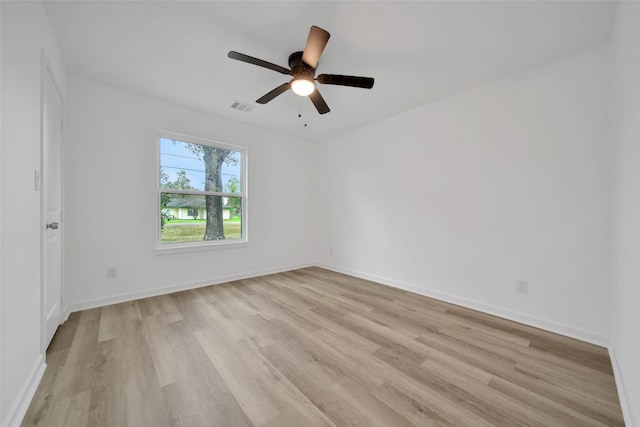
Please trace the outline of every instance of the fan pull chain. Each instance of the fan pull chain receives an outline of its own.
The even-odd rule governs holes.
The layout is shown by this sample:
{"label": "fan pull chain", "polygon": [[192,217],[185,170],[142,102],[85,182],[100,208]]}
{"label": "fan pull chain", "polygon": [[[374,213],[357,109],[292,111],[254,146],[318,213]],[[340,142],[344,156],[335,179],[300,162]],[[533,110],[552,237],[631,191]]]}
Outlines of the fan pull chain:
{"label": "fan pull chain", "polygon": [[[304,102],[304,112],[306,115],[307,111],[307,97],[303,97],[304,99],[304,100],[298,103],[298,118],[302,118],[302,115],[301,102]],[[308,127],[307,123],[304,123],[304,127]]]}

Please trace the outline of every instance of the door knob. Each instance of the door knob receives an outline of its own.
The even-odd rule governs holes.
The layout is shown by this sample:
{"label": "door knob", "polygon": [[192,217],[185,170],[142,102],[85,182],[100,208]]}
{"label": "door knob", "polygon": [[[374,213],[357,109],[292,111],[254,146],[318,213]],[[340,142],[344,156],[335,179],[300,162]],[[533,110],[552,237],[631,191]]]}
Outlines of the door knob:
{"label": "door knob", "polygon": [[57,222],[53,222],[51,223],[47,223],[46,225],[46,229],[52,229],[54,230],[59,228],[59,223]]}

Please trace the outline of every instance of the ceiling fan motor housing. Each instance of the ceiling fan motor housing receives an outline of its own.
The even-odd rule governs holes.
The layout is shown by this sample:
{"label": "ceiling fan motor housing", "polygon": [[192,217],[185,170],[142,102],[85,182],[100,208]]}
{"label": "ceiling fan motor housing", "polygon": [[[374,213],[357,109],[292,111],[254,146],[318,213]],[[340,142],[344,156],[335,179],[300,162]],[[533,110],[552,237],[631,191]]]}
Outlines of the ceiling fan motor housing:
{"label": "ceiling fan motor housing", "polygon": [[295,52],[290,55],[288,60],[292,75],[296,78],[303,78],[309,80],[313,80],[315,69],[302,61],[303,51],[298,51],[300,52]]}

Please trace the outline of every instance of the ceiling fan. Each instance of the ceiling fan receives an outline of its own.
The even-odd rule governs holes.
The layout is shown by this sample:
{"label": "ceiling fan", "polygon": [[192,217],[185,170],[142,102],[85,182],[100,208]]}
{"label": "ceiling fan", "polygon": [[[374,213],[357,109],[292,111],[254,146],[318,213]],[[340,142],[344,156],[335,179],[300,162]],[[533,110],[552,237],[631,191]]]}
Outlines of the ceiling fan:
{"label": "ceiling fan", "polygon": [[304,51],[295,52],[290,55],[288,60],[290,69],[253,57],[234,51],[227,52],[229,58],[252,64],[273,70],[280,73],[293,76],[292,80],[277,87],[255,101],[260,104],[266,104],[289,89],[301,96],[308,96],[320,114],[327,114],[330,109],[316,87],[314,81],[323,84],[338,85],[370,89],[374,86],[374,78],[331,74],[321,74],[314,78],[319,59],[330,37],[329,33],[323,29],[313,25],[310,30]]}

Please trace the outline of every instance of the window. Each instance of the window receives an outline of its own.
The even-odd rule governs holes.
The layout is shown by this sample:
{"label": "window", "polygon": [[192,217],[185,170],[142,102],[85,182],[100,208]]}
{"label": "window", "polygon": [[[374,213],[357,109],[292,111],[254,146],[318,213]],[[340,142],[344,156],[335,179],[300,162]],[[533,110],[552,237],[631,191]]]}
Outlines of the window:
{"label": "window", "polygon": [[159,227],[158,248],[185,250],[247,242],[246,227],[247,198],[246,193],[246,148],[180,135],[162,132],[159,137]]}

